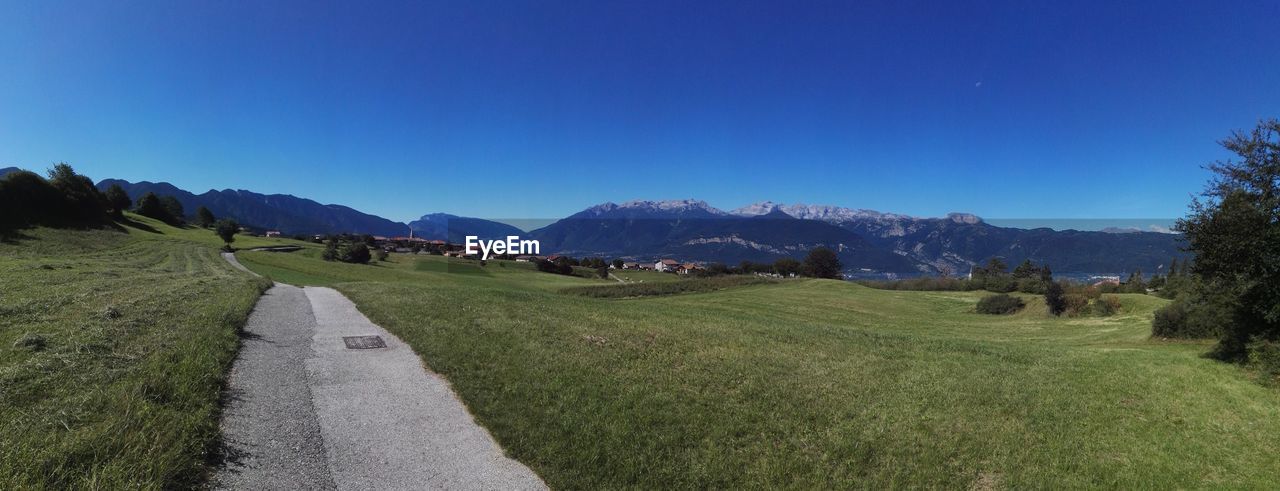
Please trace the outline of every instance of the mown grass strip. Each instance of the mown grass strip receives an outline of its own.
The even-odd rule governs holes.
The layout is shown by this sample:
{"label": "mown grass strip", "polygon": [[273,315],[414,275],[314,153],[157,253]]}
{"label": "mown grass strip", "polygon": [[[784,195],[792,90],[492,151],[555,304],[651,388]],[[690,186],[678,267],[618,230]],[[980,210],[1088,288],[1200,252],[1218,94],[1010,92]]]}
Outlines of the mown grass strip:
{"label": "mown grass strip", "polygon": [[632,298],[673,295],[689,293],[709,292],[738,287],[776,283],[781,280],[752,276],[722,276],[706,278],[694,278],[677,281],[581,286],[562,289],[561,292],[568,294],[596,298]]}

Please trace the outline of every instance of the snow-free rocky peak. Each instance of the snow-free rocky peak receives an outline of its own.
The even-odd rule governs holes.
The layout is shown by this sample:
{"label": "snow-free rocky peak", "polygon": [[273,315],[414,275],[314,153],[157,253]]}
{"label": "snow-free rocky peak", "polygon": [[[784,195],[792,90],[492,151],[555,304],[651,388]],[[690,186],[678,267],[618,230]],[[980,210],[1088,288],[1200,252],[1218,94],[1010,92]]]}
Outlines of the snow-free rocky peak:
{"label": "snow-free rocky peak", "polygon": [[575,217],[582,218],[627,216],[633,217],[712,216],[729,216],[725,212],[711,206],[703,200],[684,199],[682,200],[633,200],[618,204],[608,202],[593,206],[578,213]]}
{"label": "snow-free rocky peak", "polygon": [[817,220],[837,223],[858,220],[911,219],[906,215],[884,213],[873,210],[844,208],[840,206],[796,204],[789,205],[777,203],[770,201],[761,201],[736,209],[731,213],[741,216],[756,216],[770,213],[777,209],[795,218]]}

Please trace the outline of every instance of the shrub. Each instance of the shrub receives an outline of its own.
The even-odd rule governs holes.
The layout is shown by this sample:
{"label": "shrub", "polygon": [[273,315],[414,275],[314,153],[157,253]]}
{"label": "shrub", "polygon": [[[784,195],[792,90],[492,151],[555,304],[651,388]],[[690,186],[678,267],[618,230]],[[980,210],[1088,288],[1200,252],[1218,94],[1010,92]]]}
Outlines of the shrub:
{"label": "shrub", "polygon": [[1113,297],[1101,297],[1093,301],[1093,312],[1101,316],[1113,316],[1120,312],[1120,299]]}
{"label": "shrub", "polygon": [[978,313],[1000,315],[1007,314],[1011,314],[1019,311],[1025,307],[1025,302],[1020,298],[1002,294],[984,296],[978,303],[976,309]]}
{"label": "shrub", "polygon": [[377,261],[383,262],[387,261],[388,257],[388,252],[383,249],[377,249],[375,254]]}
{"label": "shrub", "polygon": [[1064,311],[1069,317],[1074,317],[1090,314],[1090,307],[1088,298],[1081,294],[1072,294],[1066,294],[1064,297],[1066,307]]}
{"label": "shrub", "polygon": [[1280,342],[1271,341],[1260,338],[1253,338],[1255,339],[1246,345],[1247,359],[1249,364],[1259,369],[1262,375],[1269,380],[1280,376]]}
{"label": "shrub", "polygon": [[1212,294],[1197,292],[1184,295],[1168,305],[1156,311],[1152,323],[1152,336],[1171,338],[1202,339],[1221,337],[1224,332],[1224,326],[1231,322],[1234,306],[1229,293],[1219,292]]}
{"label": "shrub", "polygon": [[1101,316],[1110,316],[1118,313],[1121,307],[1121,303],[1119,299],[1113,296],[1108,296],[1106,297],[1100,297],[1094,301],[1094,312]]}

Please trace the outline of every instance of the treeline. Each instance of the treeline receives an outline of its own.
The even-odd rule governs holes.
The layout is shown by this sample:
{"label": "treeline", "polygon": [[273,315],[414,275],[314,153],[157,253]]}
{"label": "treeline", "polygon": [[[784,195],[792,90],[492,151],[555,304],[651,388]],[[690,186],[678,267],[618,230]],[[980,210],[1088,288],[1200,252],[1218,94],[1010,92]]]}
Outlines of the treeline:
{"label": "treeline", "polygon": [[[174,196],[158,196],[153,193],[148,193],[135,202],[120,185],[113,185],[104,192],[98,190],[91,179],[78,173],[68,164],[59,163],[49,170],[46,178],[29,171],[16,171],[0,179],[0,208],[5,211],[0,217],[0,230],[6,231],[35,226],[68,227],[88,227],[101,226],[124,218],[124,211],[131,211],[175,225],[183,225],[186,221],[185,209]],[[195,216],[196,224],[202,227],[212,226],[215,222],[213,213],[201,206]]]}
{"label": "treeline", "polygon": [[5,210],[0,216],[0,230],[11,230],[34,226],[71,227],[92,227],[110,223],[114,217],[119,217],[130,205],[127,195],[121,197],[117,192],[109,196],[98,191],[90,179],[77,173],[67,164],[61,162],[48,171],[48,179],[30,171],[16,171],[0,179],[0,209]]}
{"label": "treeline", "polygon": [[746,261],[742,261],[735,267],[720,263],[712,263],[692,274],[702,277],[712,277],[728,275],[758,275],[773,276],[785,278],[792,277],[805,277],[835,279],[843,279],[843,266],[839,260],[837,255],[832,249],[825,247],[818,247],[811,250],[802,262],[791,258],[780,258],[771,263]]}
{"label": "treeline", "polygon": [[947,276],[914,278],[897,280],[864,280],[859,283],[872,288],[892,290],[937,291],[968,291],[985,290],[997,293],[1019,292],[1037,294],[1045,294],[1049,284],[1053,282],[1053,274],[1048,265],[1037,265],[1028,259],[1011,271],[1001,258],[992,258],[982,265],[973,267],[969,278],[959,278]]}
{"label": "treeline", "polygon": [[[842,265],[834,251],[826,247],[817,247],[810,251],[803,262],[790,258],[781,258],[772,263],[742,261],[735,268],[722,263],[712,263],[691,273],[691,276],[705,278],[729,275],[764,275],[782,277],[794,277],[798,276],[834,279],[843,279]],[[610,263],[616,269],[621,269],[624,264],[623,259],[615,259],[610,262],[601,257],[590,257],[579,259],[566,256],[559,256],[554,260],[534,260],[539,271],[557,274],[570,275],[576,274],[574,267],[590,268],[601,278],[607,278]]]}
{"label": "treeline", "polygon": [[1215,174],[1199,197],[1192,200],[1189,216],[1179,220],[1174,228],[1186,238],[1188,251],[1196,257],[1174,284],[1171,276],[1165,289],[1171,292],[1174,302],[1156,312],[1152,327],[1154,336],[1219,339],[1211,355],[1223,360],[1246,363],[1258,368],[1267,380],[1280,380],[1280,120],[1273,119],[1262,122],[1250,132],[1238,132],[1220,143],[1239,159],[1212,163],[1208,168]]}

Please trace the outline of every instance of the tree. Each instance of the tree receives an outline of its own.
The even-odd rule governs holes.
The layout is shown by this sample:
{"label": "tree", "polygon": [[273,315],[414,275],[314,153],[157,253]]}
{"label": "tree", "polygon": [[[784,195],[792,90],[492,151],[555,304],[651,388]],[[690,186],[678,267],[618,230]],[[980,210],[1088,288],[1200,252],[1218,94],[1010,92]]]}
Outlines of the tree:
{"label": "tree", "polygon": [[224,219],[217,221],[215,225],[215,234],[223,240],[225,244],[225,249],[231,250],[231,244],[235,239],[235,235],[238,233],[240,226],[234,219],[224,218]]}
{"label": "tree", "polygon": [[1030,259],[1026,259],[1019,266],[1015,268],[1012,274],[1014,278],[1033,278],[1039,276],[1040,270]]}
{"label": "tree", "polygon": [[818,278],[839,279],[843,279],[842,271],[843,267],[834,251],[826,247],[820,246],[810,251],[804,261],[804,270],[807,275]]}
{"label": "tree", "polygon": [[1222,359],[1241,361],[1246,358],[1248,345],[1255,340],[1274,341],[1280,339],[1280,197],[1280,120],[1261,121],[1251,132],[1236,132],[1220,144],[1240,159],[1215,162],[1207,168],[1215,174],[1200,196],[1192,200],[1188,217],[1178,220],[1175,229],[1183,234],[1195,259],[1189,271],[1200,280],[1197,284],[1211,291],[1229,292],[1235,299],[1215,353]]}
{"label": "tree", "polygon": [[169,195],[166,195],[159,198],[160,203],[169,217],[169,223],[177,225],[183,223],[185,220],[185,212],[182,204],[174,197]]}
{"label": "tree", "polygon": [[48,171],[48,180],[51,185],[62,193],[65,199],[66,210],[63,211],[64,216],[78,222],[84,223],[101,222],[105,221],[107,205],[105,199],[88,177],[77,174],[72,167],[64,163],[59,163]]}
{"label": "tree", "polygon": [[341,259],[343,262],[359,264],[367,264],[372,258],[368,246],[363,242],[352,242],[345,247],[341,255]]}
{"label": "tree", "polygon": [[160,198],[151,192],[147,192],[142,198],[138,200],[136,212],[140,215],[171,223],[172,219],[162,204]]}
{"label": "tree", "polygon": [[196,212],[196,224],[203,228],[207,228],[215,223],[215,217],[211,211],[204,206],[199,206]]}
{"label": "tree", "polygon": [[781,258],[776,260],[773,266],[774,272],[783,277],[789,277],[795,275],[799,275],[802,269],[802,266],[800,262],[791,258]]}
{"label": "tree", "polygon": [[326,241],[326,247],[322,254],[322,259],[326,261],[335,261],[340,259],[340,255],[338,249],[338,243],[336,238],[330,235]]}
{"label": "tree", "polygon": [[1067,304],[1065,292],[1063,286],[1057,282],[1051,282],[1048,286],[1045,295],[1045,301],[1050,313],[1055,316],[1061,315],[1067,309]]}
{"label": "tree", "polygon": [[1006,263],[998,257],[991,257],[984,266],[975,267],[972,271],[974,279],[983,279],[991,277],[998,277],[1006,275],[1008,271]]}
{"label": "tree", "polygon": [[1052,272],[1049,266],[1047,264],[1040,268],[1040,280],[1043,282],[1048,283],[1053,281],[1052,276]]}
{"label": "tree", "polygon": [[1125,293],[1146,293],[1146,285],[1143,273],[1139,270],[1135,270],[1128,279],[1122,286],[1121,291]]}
{"label": "tree", "polygon": [[117,218],[123,218],[123,212],[131,208],[133,204],[132,200],[121,186],[117,184],[112,184],[105,193],[105,199],[108,206],[111,210],[112,215]]}
{"label": "tree", "polygon": [[623,269],[624,264],[625,264],[623,260],[621,259],[615,259],[611,262],[615,269],[619,269],[619,270]]}

